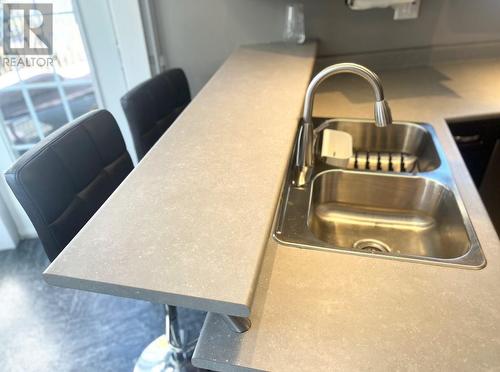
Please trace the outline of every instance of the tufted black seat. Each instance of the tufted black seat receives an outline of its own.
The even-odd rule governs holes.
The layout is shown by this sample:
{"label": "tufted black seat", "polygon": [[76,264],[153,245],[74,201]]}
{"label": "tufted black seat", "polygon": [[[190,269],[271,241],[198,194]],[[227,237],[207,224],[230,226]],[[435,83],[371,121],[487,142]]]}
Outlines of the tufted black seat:
{"label": "tufted black seat", "polygon": [[164,72],[142,83],[134,88],[121,98],[122,107],[128,120],[138,158],[140,160],[149,150],[170,126],[189,103],[190,101],[190,91],[186,77],[182,69],[175,68]]}
{"label": "tufted black seat", "polygon": [[32,222],[51,262],[57,256],[107,199],[130,172],[133,166],[119,128],[113,116],[107,110],[96,110],[80,117],[51,134],[18,159],[6,173],[6,180]]}

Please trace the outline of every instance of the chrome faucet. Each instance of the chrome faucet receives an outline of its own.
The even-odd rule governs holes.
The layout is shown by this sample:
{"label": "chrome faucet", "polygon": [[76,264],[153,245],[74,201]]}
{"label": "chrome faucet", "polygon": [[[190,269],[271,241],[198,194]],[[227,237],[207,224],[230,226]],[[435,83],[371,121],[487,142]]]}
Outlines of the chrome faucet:
{"label": "chrome faucet", "polygon": [[378,76],[370,70],[360,65],[352,63],[340,63],[328,67],[324,69],[314,77],[307,88],[304,105],[303,118],[303,122],[301,126],[297,145],[296,162],[297,172],[295,180],[295,186],[304,186],[309,180],[312,168],[314,164],[314,152],[315,134],[313,129],[312,114],[313,102],[315,93],[319,85],[328,78],[334,75],[345,73],[351,73],[360,76],[369,82],[373,90],[376,99],[374,109],[375,125],[378,127],[384,127],[392,123],[391,112],[388,104],[384,99],[382,84]]}

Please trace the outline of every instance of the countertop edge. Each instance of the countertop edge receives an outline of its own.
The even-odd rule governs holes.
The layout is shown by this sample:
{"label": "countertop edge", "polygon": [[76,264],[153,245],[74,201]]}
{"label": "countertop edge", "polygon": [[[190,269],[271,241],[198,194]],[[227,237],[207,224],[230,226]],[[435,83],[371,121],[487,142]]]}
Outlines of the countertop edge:
{"label": "countertop edge", "polygon": [[[150,290],[146,290],[142,288],[136,288],[110,283],[99,282],[86,279],[69,277],[44,272],[42,275],[44,279],[48,284],[62,287],[128,298],[176,306],[184,307],[197,310],[224,314],[241,317],[250,317],[250,308],[239,304],[219,301],[204,298],[200,298],[172,293],[167,293]],[[198,306],[202,304],[207,306]]]}
{"label": "countertop edge", "polygon": [[[199,347],[196,347],[192,357],[192,362],[194,366],[199,368],[217,371],[226,372],[265,372],[265,370],[257,369],[231,363],[229,361],[226,363],[211,359],[204,358],[198,355],[197,351]],[[216,314],[209,313],[206,318],[201,331],[199,339],[210,336],[205,336],[205,333],[210,333],[210,330],[206,329],[215,322],[221,321],[220,317]]]}

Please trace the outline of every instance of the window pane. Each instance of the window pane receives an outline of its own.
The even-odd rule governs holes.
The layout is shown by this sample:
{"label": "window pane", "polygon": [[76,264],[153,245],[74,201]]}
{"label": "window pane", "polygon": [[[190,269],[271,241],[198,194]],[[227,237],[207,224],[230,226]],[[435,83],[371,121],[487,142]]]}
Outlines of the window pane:
{"label": "window pane", "polygon": [[57,88],[51,88],[37,89],[31,88],[29,93],[44,135],[48,134],[65,124],[69,121],[65,112],[59,92]]}
{"label": "window pane", "polygon": [[5,131],[10,142],[14,145],[24,145],[37,143],[40,139],[35,126],[29,112],[23,96],[20,91],[4,92],[0,92],[0,108],[3,119],[4,127]]}
{"label": "window pane", "polygon": [[[46,58],[47,56],[41,54],[38,56],[43,58],[28,59],[20,58],[19,61],[26,61],[22,63],[17,63],[17,68],[20,79],[27,83],[36,83],[41,82],[54,81],[53,72],[53,68]],[[21,30],[21,34],[24,39],[29,41],[30,46],[42,46],[46,45],[36,36],[32,33],[28,32],[29,35],[25,35]],[[36,24],[40,24],[44,22],[42,13],[40,8],[38,12],[30,13],[30,22],[34,22]],[[20,25],[21,29],[27,27],[24,24],[24,17],[22,11],[20,19]],[[36,9],[36,5],[33,5],[34,9]],[[47,37],[49,35],[43,35]],[[21,57],[23,57],[21,52]]]}
{"label": "window pane", "polygon": [[[60,13],[71,12],[73,11],[72,4],[72,0],[54,0],[56,1],[52,1],[53,7],[53,13],[55,14]],[[45,0],[40,0],[40,2],[48,2]]]}
{"label": "window pane", "polygon": [[[47,135],[68,122],[71,118],[75,118],[97,108],[97,102],[92,83],[92,77],[79,28],[72,7],[72,0],[53,0],[53,7],[53,64],[47,62],[40,65],[28,66],[19,63],[17,68],[5,65],[0,65],[0,121],[1,131],[6,133],[7,139],[11,142],[14,152],[19,155]],[[46,0],[22,0],[18,2],[39,3],[46,3]],[[23,91],[29,98],[26,102]],[[23,26],[20,18],[18,27]],[[0,41],[0,55],[3,48]]]}
{"label": "window pane", "polygon": [[92,84],[89,83],[86,85],[65,87],[64,89],[73,117],[76,118],[92,110],[97,109],[97,103]]}
{"label": "window pane", "polygon": [[[90,80],[90,71],[88,63],[79,29],[73,14],[56,14],[54,17],[54,51],[56,52],[55,69],[58,74],[64,79],[86,78]],[[57,30],[64,30],[58,33]]]}

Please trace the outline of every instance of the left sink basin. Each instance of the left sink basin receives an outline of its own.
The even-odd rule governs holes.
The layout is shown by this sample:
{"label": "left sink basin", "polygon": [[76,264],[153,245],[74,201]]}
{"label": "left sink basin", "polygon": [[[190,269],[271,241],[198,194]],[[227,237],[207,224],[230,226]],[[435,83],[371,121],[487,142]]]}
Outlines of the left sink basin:
{"label": "left sink basin", "polygon": [[[429,125],[425,125],[425,130],[432,142],[432,150],[438,158],[434,163],[437,167],[421,174],[409,174],[339,169],[317,161],[310,184],[297,188],[293,183],[293,166],[289,170],[285,182],[275,224],[274,237],[282,243],[297,247],[355,254],[469,268],[483,268],[486,262],[466,210],[453,182],[450,171],[436,137]],[[368,122],[342,121],[344,130],[356,130],[359,144],[366,144],[367,140],[359,137],[363,127],[372,128]],[[407,123],[408,128],[418,128],[424,130],[423,126]],[[371,147],[376,151],[381,149]],[[397,151],[402,149],[392,148]]]}

